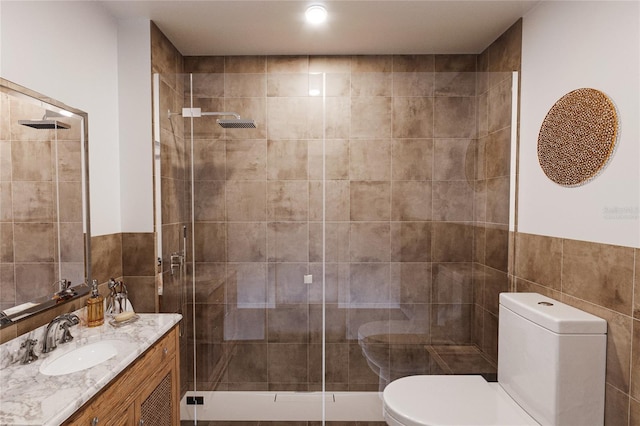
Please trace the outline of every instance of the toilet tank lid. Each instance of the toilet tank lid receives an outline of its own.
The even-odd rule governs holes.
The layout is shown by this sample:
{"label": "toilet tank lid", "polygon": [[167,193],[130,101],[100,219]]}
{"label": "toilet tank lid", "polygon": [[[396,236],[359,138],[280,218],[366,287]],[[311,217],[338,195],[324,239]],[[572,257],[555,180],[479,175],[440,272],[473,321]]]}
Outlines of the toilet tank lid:
{"label": "toilet tank lid", "polygon": [[607,324],[605,320],[593,315],[553,299],[536,293],[500,293],[500,304],[517,314],[555,333],[562,334],[606,334],[607,330]]}

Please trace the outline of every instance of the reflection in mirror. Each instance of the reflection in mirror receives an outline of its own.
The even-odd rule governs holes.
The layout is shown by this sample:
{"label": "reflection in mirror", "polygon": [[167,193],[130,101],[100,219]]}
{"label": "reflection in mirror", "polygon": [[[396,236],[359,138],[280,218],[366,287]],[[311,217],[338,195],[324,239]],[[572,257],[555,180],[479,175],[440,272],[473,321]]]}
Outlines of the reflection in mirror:
{"label": "reflection in mirror", "polygon": [[0,326],[14,323],[33,314],[86,294],[89,289],[84,285],[90,277],[90,240],[88,207],[87,140],[87,114],[0,78]]}

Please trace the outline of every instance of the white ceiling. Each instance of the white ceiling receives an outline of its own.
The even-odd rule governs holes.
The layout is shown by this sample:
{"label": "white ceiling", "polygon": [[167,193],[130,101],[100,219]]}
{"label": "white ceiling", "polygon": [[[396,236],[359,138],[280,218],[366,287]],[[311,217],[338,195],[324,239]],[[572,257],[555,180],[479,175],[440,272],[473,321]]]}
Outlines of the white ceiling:
{"label": "white ceiling", "polygon": [[[183,55],[288,55],[409,54],[479,53],[540,1],[510,0],[489,1],[479,0],[464,1],[398,0],[322,0],[316,1],[294,0],[224,0],[202,1],[176,0],[135,1],[105,0],[99,2],[117,18],[147,18],[152,19]],[[304,11],[310,4],[325,4],[329,14],[328,21],[318,27],[304,23]]]}

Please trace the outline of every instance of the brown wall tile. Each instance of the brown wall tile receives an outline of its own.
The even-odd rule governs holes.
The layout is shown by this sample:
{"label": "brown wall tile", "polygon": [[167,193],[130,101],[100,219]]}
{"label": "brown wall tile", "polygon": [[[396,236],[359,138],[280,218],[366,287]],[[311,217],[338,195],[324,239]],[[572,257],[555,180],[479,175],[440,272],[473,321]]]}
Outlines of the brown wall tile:
{"label": "brown wall tile", "polygon": [[306,180],[308,177],[307,163],[308,153],[307,141],[301,141],[291,140],[279,141],[269,140],[267,143],[267,179],[272,180]]}
{"label": "brown wall tile", "polygon": [[350,226],[350,261],[355,262],[380,262],[389,261],[391,256],[390,243],[390,226],[388,223],[364,222],[352,223]]}
{"label": "brown wall tile", "polygon": [[14,234],[14,258],[15,262],[53,262],[57,252],[56,245],[56,237],[55,228],[53,223],[14,223],[13,236]]}
{"label": "brown wall tile", "polygon": [[437,221],[449,221],[454,222],[473,221],[473,189],[469,182],[463,181],[448,181],[444,182],[433,182],[433,219]]}
{"label": "brown wall tile", "polygon": [[409,97],[413,96],[424,97],[430,97],[434,96],[435,73],[429,72],[401,72],[396,71],[392,74],[393,84],[393,97]]}
{"label": "brown wall tile", "polygon": [[476,130],[475,116],[476,110],[475,99],[470,97],[438,97],[434,99],[434,123],[433,136],[437,138],[470,138],[475,136]]}
{"label": "brown wall tile", "polygon": [[390,184],[386,182],[366,181],[352,181],[350,185],[350,195],[351,217],[351,221],[385,221],[390,219],[390,204],[391,198],[390,189]]}
{"label": "brown wall tile", "polygon": [[[361,97],[359,98],[353,98],[351,104],[351,138],[356,139],[385,139],[391,137],[392,98],[388,97]],[[429,135],[424,137],[431,137]]]}
{"label": "brown wall tile", "polygon": [[269,181],[267,184],[267,220],[284,220],[303,221],[308,220],[309,199],[308,186],[307,182],[303,181]]}
{"label": "brown wall tile", "polygon": [[[326,140],[324,145],[325,153],[325,178],[331,180],[344,180],[349,178],[349,142],[345,140]],[[323,176],[322,164],[323,162],[323,145],[321,141],[309,141],[308,149],[309,167],[309,179],[318,180],[322,180]]]}
{"label": "brown wall tile", "polygon": [[429,182],[407,181],[392,182],[391,216],[392,220],[406,221],[409,220],[432,220],[432,184]]}
{"label": "brown wall tile", "polygon": [[435,69],[435,55],[393,55],[393,72],[433,72]]}
{"label": "brown wall tile", "polygon": [[530,234],[518,233],[516,237],[515,266],[517,275],[522,278],[551,288],[559,291],[561,287],[562,253],[562,240],[557,238],[534,235]]}
{"label": "brown wall tile", "polygon": [[[470,303],[483,298],[485,278],[471,274],[471,260],[488,258],[493,266],[503,266],[506,251],[500,249],[496,232],[487,237],[483,222],[473,227],[471,220],[509,217],[502,213],[505,185],[487,187],[486,181],[477,181],[476,112],[476,55],[401,55],[395,56],[186,58],[187,69],[221,73],[220,64],[225,64],[224,88],[219,74],[203,77],[194,87],[203,108],[217,108],[224,98],[225,110],[234,109],[255,119],[259,127],[255,132],[219,131],[212,122],[201,121],[197,130],[197,157],[204,159],[196,166],[199,192],[197,218],[209,221],[196,226],[226,227],[226,240],[211,252],[227,256],[228,262],[198,263],[228,270],[200,280],[203,297],[228,306],[232,311],[224,326],[244,336],[271,342],[262,346],[243,343],[219,381],[206,386],[237,389],[309,389],[320,380],[313,367],[317,352],[306,345],[305,336],[314,319],[299,303],[320,301],[317,287],[298,285],[302,275],[310,272],[319,276],[322,257],[322,138],[321,104],[306,93],[314,81],[306,74],[309,70],[328,71],[326,130],[326,215],[327,261],[327,301],[356,304],[353,309],[342,309],[336,304],[331,314],[334,345],[330,356],[342,367],[328,373],[331,387],[353,390],[378,390],[379,380],[356,342],[359,327],[368,322],[393,319],[423,321],[428,330],[432,315],[446,317],[455,331],[453,338],[444,327],[435,327],[435,336],[443,342],[471,342],[472,335],[493,357],[497,356],[497,320],[488,310],[478,310]],[[277,374],[285,357],[275,356],[279,345],[299,354],[293,377]],[[168,217],[174,221],[171,227],[163,226],[167,238],[177,238],[188,209],[177,210]],[[179,205],[188,199],[181,193],[187,182],[178,182],[168,206]],[[232,309],[236,303],[276,304],[268,310]],[[246,354],[273,355],[275,364],[250,366],[255,357]],[[184,179],[186,163],[175,162],[170,179]],[[499,289],[490,278],[488,305],[493,311]],[[436,280],[437,301],[445,304],[439,313],[432,310],[432,279]],[[447,208],[452,197],[465,206],[463,214]],[[402,309],[374,308],[376,303],[402,302]],[[226,292],[204,288],[212,281],[225,283]],[[504,165],[491,162],[491,173],[503,173]],[[200,366],[205,378],[211,378],[212,366]],[[177,145],[173,152],[177,160],[187,151]],[[481,234],[482,257],[473,239]],[[445,113],[434,108],[434,100],[449,109]],[[434,149],[433,137],[439,132],[443,138]],[[441,222],[442,220],[465,220],[469,224]],[[503,153],[494,143],[490,155]],[[204,246],[207,232],[197,232]],[[431,261],[441,262],[434,272]],[[488,130],[488,96],[485,123]],[[225,147],[227,155],[220,155],[220,146]],[[436,67],[447,74],[434,74]]]}
{"label": "brown wall tile", "polygon": [[485,262],[487,266],[505,273],[508,272],[508,260],[509,232],[506,226],[501,226],[487,226],[485,230]]}
{"label": "brown wall tile", "polygon": [[463,180],[473,180],[475,177],[475,147],[474,140],[470,139],[436,139],[434,145],[434,180],[440,181]]}
{"label": "brown wall tile", "polygon": [[[395,138],[430,138],[440,135],[438,120],[442,106],[438,100],[431,97],[396,97],[393,98],[393,123],[392,136]],[[432,116],[436,121],[435,127],[432,123]],[[467,123],[461,123],[458,124],[463,127]],[[354,114],[359,111],[353,111]],[[447,135],[441,135],[446,137]]]}
{"label": "brown wall tile", "polygon": [[427,262],[432,260],[432,223],[428,222],[406,222],[391,223],[391,260],[402,262]]}
{"label": "brown wall tile", "polygon": [[267,69],[267,58],[264,56],[246,56],[242,57],[238,56],[224,57],[225,66],[224,73],[265,73]]}
{"label": "brown wall tile", "polygon": [[433,171],[433,139],[400,139],[392,141],[392,180],[405,180],[428,181],[432,179]]}
{"label": "brown wall tile", "polygon": [[123,275],[123,270],[122,261],[123,257],[122,246],[122,234],[108,234],[110,235],[94,236],[91,239],[92,279],[96,279],[100,283],[106,282],[110,277],[119,277]]}
{"label": "brown wall tile", "polygon": [[630,389],[629,393],[631,397],[637,400],[640,399],[640,321],[636,320],[633,320],[632,346],[631,369]]}
{"label": "brown wall tile", "polygon": [[607,385],[605,391],[605,414],[604,425],[629,425],[629,408],[630,398],[624,393],[610,385]]}
{"label": "brown wall tile", "polygon": [[493,43],[489,47],[486,51],[488,54],[488,71],[519,71],[521,67],[522,43],[522,19],[519,19]]}
{"label": "brown wall tile", "polygon": [[389,181],[391,172],[391,145],[389,140],[352,140],[349,145],[350,171],[349,175],[351,180],[370,181]]}
{"label": "brown wall tile", "polygon": [[211,196],[212,192],[206,192],[198,204],[202,203],[203,208],[209,203],[215,203],[222,204],[220,199],[226,196],[226,220],[233,221],[265,221],[267,217],[266,182],[264,181],[228,181],[225,186],[226,190],[223,190],[220,197]]}
{"label": "brown wall tile", "polygon": [[381,55],[377,56],[371,55],[365,56],[351,56],[351,73],[364,72],[392,72],[393,56],[387,55]]}
{"label": "brown wall tile", "polygon": [[640,424],[640,402],[632,398],[630,400],[630,411],[629,424],[631,425],[635,425]]}
{"label": "brown wall tile", "polygon": [[268,261],[279,262],[307,262],[309,250],[308,245],[308,236],[309,232],[307,223],[301,222],[271,222],[267,224],[267,257]]}
{"label": "brown wall tile", "polygon": [[636,319],[640,319],[640,248],[636,248],[634,251],[635,263],[634,261],[635,268],[634,266],[635,271],[634,282],[634,304],[633,317]]}
{"label": "brown wall tile", "polygon": [[123,270],[122,275],[127,276],[154,276],[155,272],[155,239],[153,233],[122,233],[122,254],[123,252],[122,266]]}
{"label": "brown wall tile", "polygon": [[438,262],[458,262],[471,261],[472,255],[473,228],[469,225],[453,223],[437,222],[432,224],[432,251],[433,261]]}
{"label": "brown wall tile", "polygon": [[136,312],[156,313],[155,294],[156,296],[155,280],[155,276],[129,276],[123,278],[126,285],[129,299]]}
{"label": "brown wall tile", "polygon": [[245,223],[229,223],[227,226],[227,258],[229,262],[256,262],[265,261],[267,253],[266,232],[266,224],[262,222],[247,222]]}
{"label": "brown wall tile", "polygon": [[633,270],[634,254],[633,249],[629,248],[571,240],[565,240],[563,246],[562,283],[562,291],[568,294],[614,310],[627,315],[632,315],[633,283]]}

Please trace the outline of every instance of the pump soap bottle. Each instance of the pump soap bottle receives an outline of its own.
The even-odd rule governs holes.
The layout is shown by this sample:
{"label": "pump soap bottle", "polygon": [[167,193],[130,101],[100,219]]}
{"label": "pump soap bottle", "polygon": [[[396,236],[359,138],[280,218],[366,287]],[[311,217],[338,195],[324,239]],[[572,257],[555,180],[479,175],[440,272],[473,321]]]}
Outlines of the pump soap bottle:
{"label": "pump soap bottle", "polygon": [[98,289],[98,284],[97,280],[93,280],[92,283],[91,296],[87,300],[87,322],[89,327],[101,326],[104,322],[104,298],[99,294]]}

